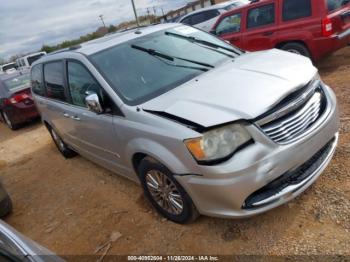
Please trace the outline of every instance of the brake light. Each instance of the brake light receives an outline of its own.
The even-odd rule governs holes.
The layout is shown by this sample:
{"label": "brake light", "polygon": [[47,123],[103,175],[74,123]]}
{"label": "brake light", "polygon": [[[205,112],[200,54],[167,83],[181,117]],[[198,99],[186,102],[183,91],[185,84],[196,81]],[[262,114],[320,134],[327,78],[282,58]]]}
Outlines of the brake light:
{"label": "brake light", "polygon": [[328,37],[332,35],[333,33],[333,24],[330,18],[327,17],[322,20],[322,34],[324,37]]}
{"label": "brake light", "polygon": [[5,100],[5,104],[9,105],[10,104],[16,104],[22,101],[30,98],[30,96],[28,94],[24,93],[19,93],[21,94],[17,94],[13,96],[8,99]]}

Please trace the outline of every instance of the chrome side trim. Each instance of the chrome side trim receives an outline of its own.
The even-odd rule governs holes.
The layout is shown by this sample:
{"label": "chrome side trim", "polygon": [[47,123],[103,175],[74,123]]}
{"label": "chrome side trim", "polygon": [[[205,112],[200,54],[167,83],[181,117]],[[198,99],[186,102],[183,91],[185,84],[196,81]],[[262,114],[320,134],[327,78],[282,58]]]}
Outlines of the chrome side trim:
{"label": "chrome side trim", "polygon": [[349,36],[350,36],[350,28],[348,29],[342,33],[337,36],[337,38],[341,40]]}

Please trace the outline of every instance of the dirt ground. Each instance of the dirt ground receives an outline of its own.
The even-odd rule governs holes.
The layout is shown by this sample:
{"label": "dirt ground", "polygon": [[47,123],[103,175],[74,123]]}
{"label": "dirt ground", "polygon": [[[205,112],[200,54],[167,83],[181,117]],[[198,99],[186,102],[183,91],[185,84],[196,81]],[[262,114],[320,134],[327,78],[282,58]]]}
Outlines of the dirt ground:
{"label": "dirt ground", "polygon": [[340,51],[318,64],[322,76],[325,82],[333,87],[339,100],[342,120],[340,143],[332,163],[314,185],[298,198],[290,203],[264,214],[249,219],[229,220],[202,217],[192,225],[177,225],[158,216],[144,199],[141,187],[80,157],[66,161],[57,151],[46,130],[40,123],[33,123],[13,133],[0,123],[0,169],[1,177],[13,200],[14,206],[13,213],[4,220],[21,232],[60,255],[93,254],[97,247],[106,242],[111,235],[121,233],[121,237],[111,244],[108,254],[216,254],[292,255],[303,254],[331,254],[350,255],[350,61],[350,47]]}

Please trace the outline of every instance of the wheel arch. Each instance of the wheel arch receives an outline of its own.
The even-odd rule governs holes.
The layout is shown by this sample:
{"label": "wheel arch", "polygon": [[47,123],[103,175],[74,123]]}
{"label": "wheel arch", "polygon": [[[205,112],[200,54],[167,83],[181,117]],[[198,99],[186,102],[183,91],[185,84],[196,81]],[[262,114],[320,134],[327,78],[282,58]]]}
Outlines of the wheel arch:
{"label": "wheel arch", "polygon": [[299,39],[300,40],[289,40],[278,42],[275,46],[275,48],[280,49],[287,44],[294,43],[300,44],[304,46],[307,50],[313,59],[314,57],[314,56],[308,44],[304,41]]}
{"label": "wheel arch", "polygon": [[167,167],[172,173],[177,174],[187,174],[191,172],[188,169],[184,164],[178,157],[178,156],[167,148],[160,144],[154,141],[141,138],[133,140],[128,144],[126,152],[127,159],[130,159],[129,162],[136,174],[138,175],[138,167],[142,160],[146,157],[150,157]]}

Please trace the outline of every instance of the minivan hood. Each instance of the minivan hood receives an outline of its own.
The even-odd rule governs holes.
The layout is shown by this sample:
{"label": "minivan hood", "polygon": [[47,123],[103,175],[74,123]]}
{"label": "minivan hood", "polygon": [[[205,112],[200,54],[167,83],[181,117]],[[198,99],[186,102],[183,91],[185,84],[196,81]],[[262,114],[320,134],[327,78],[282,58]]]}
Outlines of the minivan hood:
{"label": "minivan hood", "polygon": [[166,93],[143,104],[142,107],[145,110],[169,114],[195,123],[204,127],[209,127],[242,119],[253,119],[261,115],[270,109],[289,94],[310,82],[317,72],[317,70],[308,58],[275,49],[272,50],[248,53],[240,56],[231,61],[224,64]]}

